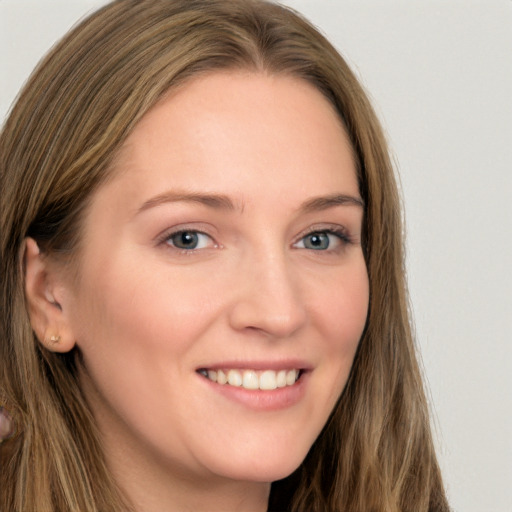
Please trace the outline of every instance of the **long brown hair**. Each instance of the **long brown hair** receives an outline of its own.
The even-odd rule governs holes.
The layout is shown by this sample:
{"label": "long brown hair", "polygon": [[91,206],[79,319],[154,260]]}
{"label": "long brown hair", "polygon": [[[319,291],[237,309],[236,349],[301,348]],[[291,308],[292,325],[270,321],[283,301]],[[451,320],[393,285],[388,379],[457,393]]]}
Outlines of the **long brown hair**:
{"label": "long brown hair", "polygon": [[336,108],[345,125],[357,157],[360,191],[366,205],[363,244],[370,282],[370,305],[367,323],[346,387],[329,421],[297,472],[272,486],[269,510],[312,512],[444,511],[448,509],[431,436],[428,411],[410,327],[404,270],[401,214],[395,178],[381,128],[364,91],[343,59],[320,33],[290,9],[257,0],[117,0],[93,14],[64,38],[39,65],[19,97],[0,135],[1,210],[0,397],[17,422],[17,435],[0,447],[0,509],[13,512],[60,511],[102,512],[129,509],[106,467],[95,424],[77,382],[75,354],[57,354],[45,349],[33,335],[25,303],[22,257],[25,237],[32,236],[46,253],[72,266],[80,249],[80,220],[91,194],[108,176],[112,160],[134,125],[167,91],[202,73],[233,68],[296,76],[316,86]]}

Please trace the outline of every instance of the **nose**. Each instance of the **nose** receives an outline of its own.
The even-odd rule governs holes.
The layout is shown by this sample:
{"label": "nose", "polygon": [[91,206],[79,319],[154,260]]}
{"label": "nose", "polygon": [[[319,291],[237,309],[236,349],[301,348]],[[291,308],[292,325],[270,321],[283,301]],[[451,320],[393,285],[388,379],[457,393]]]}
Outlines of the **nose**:
{"label": "nose", "polygon": [[294,273],[284,254],[275,255],[267,254],[259,258],[252,258],[240,265],[236,280],[234,300],[230,310],[229,320],[232,328],[239,331],[248,331],[257,332],[275,339],[290,337],[298,331],[306,324],[307,318],[306,306],[303,301],[298,277]]}

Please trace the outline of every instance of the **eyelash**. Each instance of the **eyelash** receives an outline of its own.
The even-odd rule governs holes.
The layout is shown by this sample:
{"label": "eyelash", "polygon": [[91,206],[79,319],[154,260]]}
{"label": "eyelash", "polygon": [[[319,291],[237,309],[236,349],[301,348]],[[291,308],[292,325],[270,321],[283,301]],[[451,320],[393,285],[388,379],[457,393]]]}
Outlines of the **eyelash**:
{"label": "eyelash", "polygon": [[[314,235],[332,235],[336,237],[339,241],[342,246],[345,246],[353,243],[353,239],[350,236],[345,229],[339,226],[332,226],[334,227],[322,228],[315,228],[301,234],[298,239],[293,245],[295,246],[299,243],[304,241],[308,237]],[[309,250],[317,252],[331,252],[336,250],[336,248],[331,248],[330,247],[321,250],[317,249],[309,249]],[[308,249],[307,247],[303,248]]]}
{"label": "eyelash", "polygon": [[[297,247],[297,244],[304,241],[308,237],[314,235],[332,235],[336,237],[342,246],[354,243],[353,240],[344,228],[337,226],[326,228],[315,228],[303,233],[298,237],[297,241],[293,243],[293,247],[300,248],[316,252],[331,252],[336,250],[336,248],[315,249],[306,247]],[[219,247],[211,235],[200,230],[196,229],[181,229],[164,233],[158,240],[158,245],[165,245],[184,254],[190,254],[199,250],[206,249],[202,247],[186,248],[176,247],[172,241],[172,238],[188,233],[198,236],[204,236],[210,239],[214,248]]]}

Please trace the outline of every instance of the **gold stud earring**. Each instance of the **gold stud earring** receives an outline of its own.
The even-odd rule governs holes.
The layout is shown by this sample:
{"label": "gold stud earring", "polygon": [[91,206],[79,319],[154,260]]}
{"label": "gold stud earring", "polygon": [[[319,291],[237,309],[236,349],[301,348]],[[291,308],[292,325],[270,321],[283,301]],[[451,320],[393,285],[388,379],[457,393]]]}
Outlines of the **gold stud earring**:
{"label": "gold stud earring", "polygon": [[53,344],[58,344],[61,340],[61,336],[59,335],[52,335],[50,338],[50,342]]}

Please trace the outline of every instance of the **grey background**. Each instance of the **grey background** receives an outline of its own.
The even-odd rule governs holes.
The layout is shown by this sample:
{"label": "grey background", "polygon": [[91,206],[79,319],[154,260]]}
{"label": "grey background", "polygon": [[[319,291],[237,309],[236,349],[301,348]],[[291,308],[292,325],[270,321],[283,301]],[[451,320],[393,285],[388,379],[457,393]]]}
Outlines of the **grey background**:
{"label": "grey background", "polygon": [[[430,391],[434,427],[449,495],[456,512],[512,512],[512,280],[509,268],[512,260],[512,98],[512,0],[346,0],[287,0],[287,4],[304,13],[332,40],[356,71],[370,93],[387,132],[401,180],[406,215],[409,282],[418,342]],[[0,121],[4,118],[13,98],[39,58],[81,16],[105,2],[94,0],[0,0]]]}

